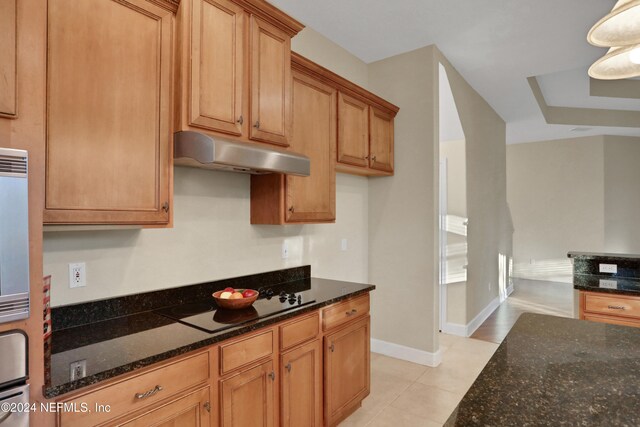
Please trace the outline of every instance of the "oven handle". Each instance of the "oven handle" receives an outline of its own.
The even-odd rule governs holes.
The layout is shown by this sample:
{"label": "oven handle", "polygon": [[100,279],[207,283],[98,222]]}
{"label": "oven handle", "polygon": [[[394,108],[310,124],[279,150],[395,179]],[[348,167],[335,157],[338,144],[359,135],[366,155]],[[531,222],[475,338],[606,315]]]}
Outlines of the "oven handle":
{"label": "oven handle", "polygon": [[[5,403],[9,402],[28,403],[29,393],[29,385],[24,385],[12,389],[6,390],[0,393],[0,401]],[[15,417],[10,420],[8,425],[29,426],[28,422],[23,424],[24,419],[28,419],[28,412],[19,412],[21,413],[16,413],[17,419]],[[15,412],[7,411],[9,412],[0,411],[0,426],[5,424],[5,423],[11,416]],[[13,425],[12,421],[19,423]]]}

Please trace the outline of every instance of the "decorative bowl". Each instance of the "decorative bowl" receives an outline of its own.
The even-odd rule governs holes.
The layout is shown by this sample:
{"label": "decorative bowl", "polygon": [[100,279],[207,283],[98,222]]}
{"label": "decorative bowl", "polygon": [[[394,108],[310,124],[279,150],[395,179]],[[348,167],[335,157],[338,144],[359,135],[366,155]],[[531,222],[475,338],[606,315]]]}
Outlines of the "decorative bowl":
{"label": "decorative bowl", "polygon": [[[251,306],[257,299],[259,295],[257,290],[254,296],[250,297],[241,298],[235,299],[223,299],[219,297],[225,290],[221,290],[213,293],[213,297],[215,301],[218,306],[225,309],[236,310],[243,309]],[[247,289],[236,289],[237,292],[243,292]]]}

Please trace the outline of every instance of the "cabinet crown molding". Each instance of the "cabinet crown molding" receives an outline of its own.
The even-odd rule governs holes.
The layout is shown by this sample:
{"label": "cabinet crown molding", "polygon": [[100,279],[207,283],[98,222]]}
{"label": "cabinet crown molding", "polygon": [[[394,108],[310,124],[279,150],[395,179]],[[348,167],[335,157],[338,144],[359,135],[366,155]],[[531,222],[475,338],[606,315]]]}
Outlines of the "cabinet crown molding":
{"label": "cabinet crown molding", "polygon": [[292,38],[305,27],[304,25],[295,19],[269,3],[263,0],[231,0],[252,14],[265,21],[279,28]]}
{"label": "cabinet crown molding", "polygon": [[333,87],[346,94],[360,99],[390,114],[391,118],[395,118],[400,108],[356,84],[323,67],[299,54],[292,51],[291,58],[292,69],[305,73]]}
{"label": "cabinet crown molding", "polygon": [[146,0],[149,2],[156,5],[161,7],[171,12],[176,13],[180,4],[180,0]]}

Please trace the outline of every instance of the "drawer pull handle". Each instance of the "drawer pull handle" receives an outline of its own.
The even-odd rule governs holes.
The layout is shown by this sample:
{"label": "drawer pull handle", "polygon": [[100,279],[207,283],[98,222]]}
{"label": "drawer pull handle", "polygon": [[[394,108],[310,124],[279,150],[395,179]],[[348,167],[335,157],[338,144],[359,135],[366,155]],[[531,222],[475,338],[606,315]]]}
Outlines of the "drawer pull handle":
{"label": "drawer pull handle", "polygon": [[211,406],[210,401],[209,403],[208,401],[204,403],[204,409],[208,412],[210,413],[211,411]]}
{"label": "drawer pull handle", "polygon": [[256,129],[260,129],[260,122],[259,120],[255,122],[254,126]]}
{"label": "drawer pull handle", "polygon": [[617,310],[625,310],[626,308],[625,306],[615,305],[608,305],[608,309]]}
{"label": "drawer pull handle", "polygon": [[285,367],[289,373],[290,372],[291,372],[292,367],[291,363],[288,363]]}
{"label": "drawer pull handle", "polygon": [[346,316],[351,316],[357,313],[357,309],[353,309],[350,311],[345,313]]}
{"label": "drawer pull handle", "polygon": [[272,381],[275,381],[275,372],[273,371],[269,373],[269,377],[270,377]]}
{"label": "drawer pull handle", "polygon": [[239,123],[241,126],[243,123],[243,117],[242,115],[238,118],[237,123]]}
{"label": "drawer pull handle", "polygon": [[335,347],[334,343],[331,343],[330,348],[331,352],[334,352],[335,351]]}
{"label": "drawer pull handle", "polygon": [[136,399],[144,399],[152,396],[163,390],[163,387],[157,384],[154,388],[146,392],[142,393],[136,393],[135,396]]}

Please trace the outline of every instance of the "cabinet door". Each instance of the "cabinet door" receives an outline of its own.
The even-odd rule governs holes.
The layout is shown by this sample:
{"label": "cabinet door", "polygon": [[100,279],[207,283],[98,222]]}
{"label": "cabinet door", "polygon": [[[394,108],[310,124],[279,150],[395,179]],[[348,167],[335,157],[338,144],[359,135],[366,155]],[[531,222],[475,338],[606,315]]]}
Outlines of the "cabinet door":
{"label": "cabinet door", "polygon": [[322,422],[322,370],[321,361],[322,357],[321,340],[316,340],[296,349],[289,351],[281,356],[281,376],[282,380],[281,409],[281,425],[285,427],[296,427],[300,426],[319,427]]}
{"label": "cabinet door", "polygon": [[370,361],[369,344],[370,340],[369,317],[363,320],[325,337],[325,348],[324,369],[325,387],[324,391],[325,401],[325,422],[330,425],[334,425],[336,421],[341,419],[345,413],[369,394],[370,386]]}
{"label": "cabinet door", "polygon": [[166,223],[169,219],[169,183],[172,166],[171,151],[170,104],[173,13],[144,0],[98,0],[92,1],[48,0],[48,29],[47,88],[48,92],[45,223]]}
{"label": "cabinet door", "polygon": [[207,387],[189,394],[181,398],[153,408],[146,412],[126,421],[114,424],[117,426],[126,427],[146,427],[150,426],[159,427],[200,427],[211,426],[211,416],[210,389]]}
{"label": "cabinet door", "polygon": [[221,399],[221,427],[237,427],[256,426],[271,427],[277,424],[275,418],[277,413],[274,407],[275,379],[275,374],[272,360],[261,365],[244,371],[236,375],[220,381]]}
{"label": "cabinet door", "polygon": [[244,65],[244,32],[245,12],[241,7],[227,0],[193,0],[191,33],[190,100],[190,125],[240,136],[242,132],[242,92],[244,85],[243,75]]}
{"label": "cabinet door", "polygon": [[394,142],[394,129],[393,122],[394,118],[388,113],[374,107],[370,107],[370,153],[369,164],[370,168],[387,172],[393,172]]}
{"label": "cabinet door", "polygon": [[357,166],[368,167],[369,133],[369,118],[368,105],[364,102],[360,100],[342,93],[338,93],[338,156],[337,158],[338,162]]}
{"label": "cabinet door", "polygon": [[250,127],[250,139],[281,145],[288,146],[288,129],[290,117],[290,97],[291,77],[290,48],[291,40],[289,36],[281,30],[253,16],[251,16],[251,56]]}
{"label": "cabinet door", "polygon": [[337,118],[336,113],[336,90],[301,73],[293,72],[293,99],[292,103],[293,119],[291,146],[292,150],[308,156],[311,162],[311,173],[309,177],[286,176],[286,222],[314,222],[335,220],[335,163]]}
{"label": "cabinet door", "polygon": [[16,85],[16,69],[17,53],[16,49],[17,31],[17,0],[0,0],[0,52],[2,52],[2,59],[0,62],[0,116],[12,118],[16,116],[17,112]]}

